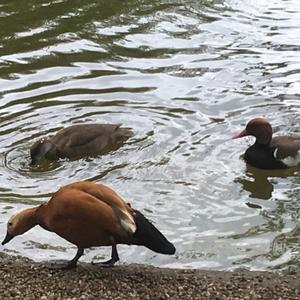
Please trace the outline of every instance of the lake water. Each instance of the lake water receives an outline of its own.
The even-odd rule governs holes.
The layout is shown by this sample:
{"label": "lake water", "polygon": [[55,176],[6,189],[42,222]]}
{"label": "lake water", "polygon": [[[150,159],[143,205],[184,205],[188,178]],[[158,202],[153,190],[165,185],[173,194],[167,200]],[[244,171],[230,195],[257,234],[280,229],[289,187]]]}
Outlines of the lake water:
{"label": "lake water", "polygon": [[[18,209],[38,204],[48,200],[52,193],[65,184],[88,178],[109,185],[134,207],[142,211],[177,246],[177,254],[173,256],[158,255],[145,248],[119,246],[121,262],[134,262],[171,267],[187,267],[224,270],[243,267],[253,270],[299,270],[300,230],[299,224],[300,204],[300,171],[296,169],[285,171],[261,171],[246,165],[240,157],[254,139],[231,140],[232,135],[241,130],[252,117],[266,115],[274,127],[275,134],[300,133],[300,6],[298,0],[249,0],[201,1],[197,0],[85,1],[62,0],[54,1],[13,1],[1,1],[0,84],[1,91],[0,128],[0,236],[4,237],[8,217]],[[43,164],[35,168],[29,167],[29,146],[38,138],[71,124],[92,122],[105,123],[121,123],[134,129],[135,136],[120,149],[102,157]],[[36,260],[71,259],[76,251],[75,247],[54,234],[36,227],[25,235],[16,238],[5,247],[0,246],[0,251],[29,257]],[[82,260],[102,259],[110,255],[110,248],[88,249]]]}

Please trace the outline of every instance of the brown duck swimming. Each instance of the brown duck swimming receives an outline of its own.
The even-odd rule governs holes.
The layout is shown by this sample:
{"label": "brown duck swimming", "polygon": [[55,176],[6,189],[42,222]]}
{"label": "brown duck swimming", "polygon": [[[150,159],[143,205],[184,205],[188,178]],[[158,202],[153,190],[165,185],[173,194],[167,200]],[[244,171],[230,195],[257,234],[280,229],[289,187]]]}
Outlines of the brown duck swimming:
{"label": "brown duck swimming", "polygon": [[96,246],[112,246],[112,250],[111,259],[100,264],[103,266],[113,266],[119,259],[117,248],[117,244],[142,245],[158,253],[171,255],[175,253],[175,248],[153,224],[147,220],[141,212],[131,208],[120,196],[107,186],[87,181],[82,181],[64,186],[57,191],[48,202],[38,206],[22,210],[11,216],[7,225],[7,233],[2,245],[7,243],[16,236],[24,233],[38,224],[45,229],[54,232],[60,236],[78,247],[77,253],[73,259],[67,263],[62,265],[53,264],[51,268],[63,268],[67,269],[75,267],[79,258],[82,256],[85,248]]}
{"label": "brown duck swimming", "polygon": [[31,164],[34,164],[43,158],[53,161],[62,158],[77,159],[90,156],[102,155],[111,150],[115,150],[121,146],[124,141],[133,136],[132,128],[125,128],[118,124],[76,124],[62,129],[52,136],[45,137],[37,141],[32,145],[30,150],[31,158]]}
{"label": "brown duck swimming", "polygon": [[247,163],[248,163],[255,167],[263,169],[282,169],[299,165],[300,161],[300,137],[286,136],[271,137],[273,133],[271,125],[266,118],[258,117],[249,121],[245,129],[233,137],[234,139],[246,136],[254,136],[256,139],[255,143],[246,150],[244,157]]}

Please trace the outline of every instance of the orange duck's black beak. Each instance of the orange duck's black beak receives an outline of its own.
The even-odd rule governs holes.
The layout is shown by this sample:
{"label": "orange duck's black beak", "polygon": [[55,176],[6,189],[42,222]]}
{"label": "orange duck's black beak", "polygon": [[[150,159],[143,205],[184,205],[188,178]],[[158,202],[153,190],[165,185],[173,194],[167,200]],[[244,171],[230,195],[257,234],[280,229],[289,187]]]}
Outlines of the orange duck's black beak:
{"label": "orange duck's black beak", "polygon": [[10,240],[14,238],[14,235],[11,234],[7,232],[7,233],[3,241],[2,240],[2,245],[4,245],[10,241]]}

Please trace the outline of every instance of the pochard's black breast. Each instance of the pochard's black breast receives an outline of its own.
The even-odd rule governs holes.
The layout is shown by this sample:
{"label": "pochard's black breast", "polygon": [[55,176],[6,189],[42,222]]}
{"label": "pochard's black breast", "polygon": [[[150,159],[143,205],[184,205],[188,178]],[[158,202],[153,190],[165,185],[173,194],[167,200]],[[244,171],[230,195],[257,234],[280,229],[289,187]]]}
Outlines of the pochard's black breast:
{"label": "pochard's black breast", "polygon": [[255,144],[248,148],[244,156],[245,161],[251,165],[257,168],[266,169],[283,169],[288,167],[282,162],[274,157],[273,154],[274,149],[273,149],[268,145],[263,145],[256,143]]}

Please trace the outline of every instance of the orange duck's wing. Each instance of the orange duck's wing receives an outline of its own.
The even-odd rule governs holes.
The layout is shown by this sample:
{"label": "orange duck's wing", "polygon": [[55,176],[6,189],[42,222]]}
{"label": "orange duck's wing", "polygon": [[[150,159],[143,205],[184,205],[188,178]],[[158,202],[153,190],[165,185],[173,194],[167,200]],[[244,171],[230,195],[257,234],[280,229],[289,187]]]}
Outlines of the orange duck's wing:
{"label": "orange duck's wing", "polygon": [[84,192],[92,196],[105,203],[112,208],[125,230],[134,233],[136,229],[136,226],[133,215],[133,211],[129,205],[115,192],[110,188],[102,184],[98,184],[93,182],[87,181],[82,181],[80,182],[73,183],[66,186],[63,188],[69,188],[79,190]]}
{"label": "orange duck's wing", "polygon": [[65,188],[61,188],[58,192],[53,195],[49,202],[40,209],[38,217],[46,228],[78,246],[84,248],[92,246],[100,246],[111,245],[123,240],[127,236],[132,233],[123,229],[125,229],[112,207],[111,207],[104,202],[87,193],[77,189]]}

